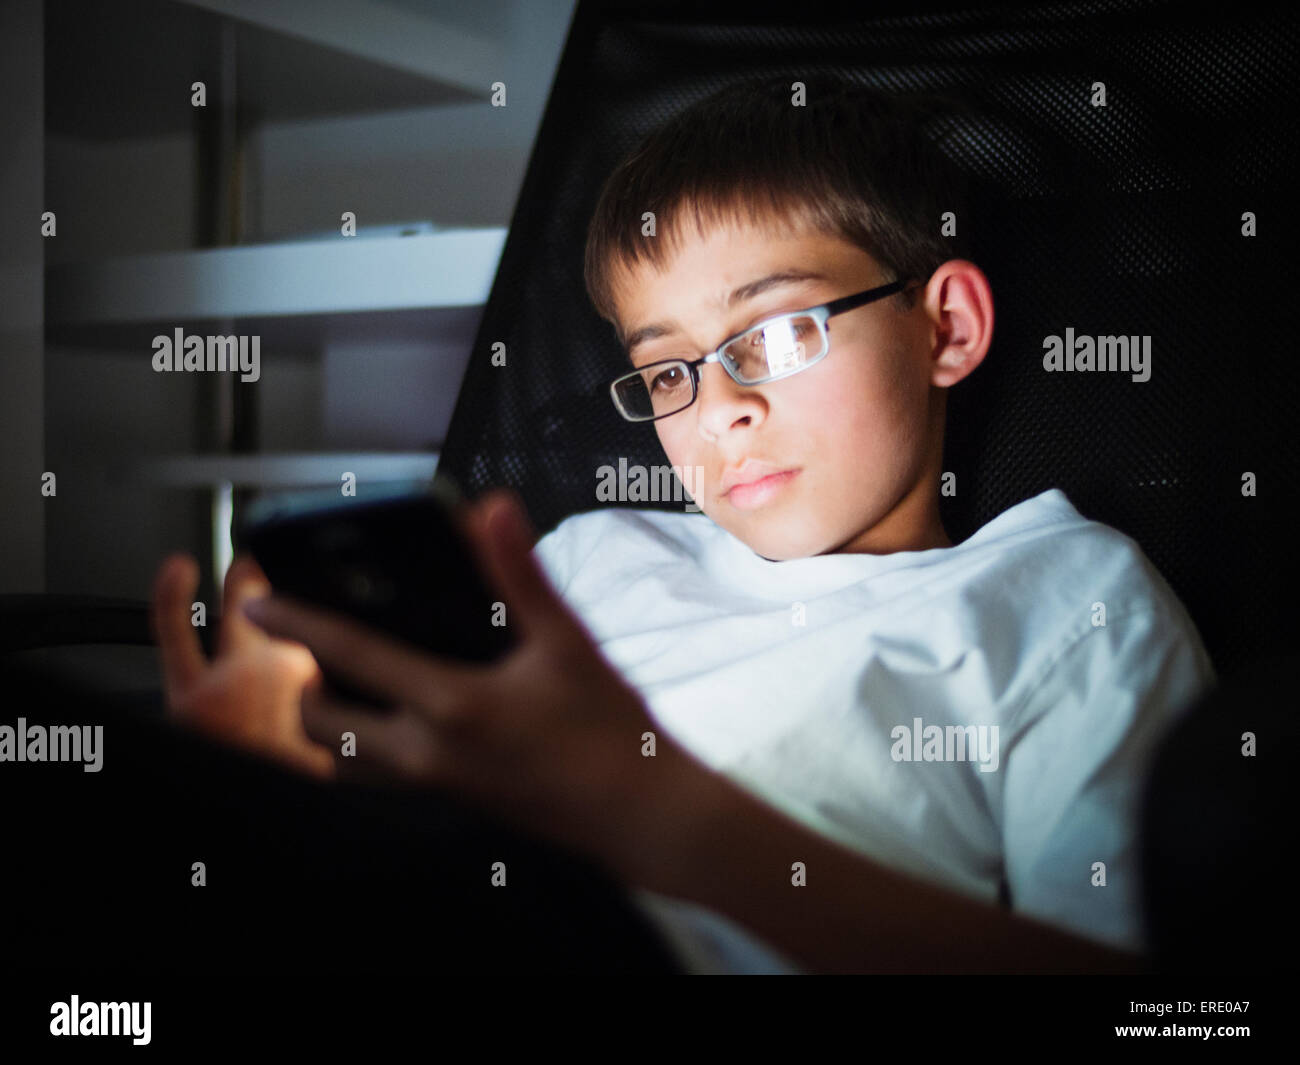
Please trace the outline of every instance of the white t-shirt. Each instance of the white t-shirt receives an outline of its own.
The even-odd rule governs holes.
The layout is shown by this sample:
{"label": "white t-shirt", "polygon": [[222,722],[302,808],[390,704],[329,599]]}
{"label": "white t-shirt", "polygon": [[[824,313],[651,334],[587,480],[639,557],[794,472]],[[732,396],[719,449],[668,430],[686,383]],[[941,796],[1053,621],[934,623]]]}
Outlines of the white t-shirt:
{"label": "white t-shirt", "polygon": [[[703,514],[607,508],[570,516],[539,541],[535,552],[551,580],[619,672],[642,693],[652,717],[694,756],[806,826],[897,869],[995,903],[1004,878],[1013,909],[1109,944],[1140,950],[1146,945],[1138,884],[1137,814],[1147,761],[1165,728],[1216,677],[1193,622],[1171,589],[1132,538],[1081,516],[1060,489],[1051,489],[1013,506],[957,546],[889,554],[834,554],[782,561],[766,560]],[[734,964],[716,949],[710,955],[720,969]]]}

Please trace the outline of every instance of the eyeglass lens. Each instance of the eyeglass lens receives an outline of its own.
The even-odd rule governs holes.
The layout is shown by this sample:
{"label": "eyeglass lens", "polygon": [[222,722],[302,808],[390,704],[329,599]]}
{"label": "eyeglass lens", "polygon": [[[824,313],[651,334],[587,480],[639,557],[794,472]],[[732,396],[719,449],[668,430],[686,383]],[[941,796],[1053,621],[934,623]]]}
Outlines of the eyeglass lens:
{"label": "eyeglass lens", "polygon": [[[721,353],[735,375],[743,384],[758,384],[771,378],[800,368],[820,355],[822,346],[817,320],[810,314],[777,319],[732,341]],[[693,398],[693,386],[690,369],[686,362],[671,362],[651,366],[620,381],[616,387],[621,404],[628,413],[637,418],[661,417],[689,406]]]}

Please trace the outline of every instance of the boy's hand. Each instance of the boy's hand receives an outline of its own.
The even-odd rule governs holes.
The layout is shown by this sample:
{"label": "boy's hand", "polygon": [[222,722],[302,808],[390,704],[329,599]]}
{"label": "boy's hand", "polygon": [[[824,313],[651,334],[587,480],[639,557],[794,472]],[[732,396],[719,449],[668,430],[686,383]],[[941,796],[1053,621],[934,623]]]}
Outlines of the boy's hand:
{"label": "boy's hand", "polygon": [[168,715],[173,720],[231,744],[250,749],[317,776],[333,777],[335,768],[332,752],[309,739],[302,725],[301,702],[303,690],[320,672],[310,652],[302,645],[270,637],[246,618],[240,608],[249,598],[267,594],[271,586],[254,560],[244,555],[232,561],[224,585],[217,654],[209,663],[191,620],[191,607],[199,580],[198,565],[190,555],[178,554],[167,557],[155,577],[150,620],[161,658]]}
{"label": "boy's hand", "polygon": [[[303,642],[325,668],[397,704],[389,714],[377,714],[344,701],[318,681],[309,685],[303,699],[303,721],[309,736],[338,751],[344,731],[356,734],[356,760],[459,795],[520,826],[618,866],[630,847],[644,850],[665,835],[663,820],[681,786],[704,771],[653,722],[641,699],[604,658],[580,622],[556,594],[531,551],[533,536],[519,504],[500,490],[469,507],[461,519],[487,581],[507,607],[507,623],[517,631],[517,645],[492,665],[468,664],[428,654],[342,616],[279,595],[246,604],[247,613],[272,634]],[[655,756],[642,756],[645,732],[655,732]]]}

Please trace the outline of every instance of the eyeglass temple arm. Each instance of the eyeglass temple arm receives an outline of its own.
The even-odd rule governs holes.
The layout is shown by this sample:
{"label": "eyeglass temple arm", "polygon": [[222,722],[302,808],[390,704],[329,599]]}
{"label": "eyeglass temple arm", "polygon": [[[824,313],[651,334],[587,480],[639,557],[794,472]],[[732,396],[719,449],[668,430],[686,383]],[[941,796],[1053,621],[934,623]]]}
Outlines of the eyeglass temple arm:
{"label": "eyeglass temple arm", "polygon": [[899,279],[857,295],[844,297],[831,301],[824,305],[830,315],[858,307],[890,295],[903,289],[909,284],[911,279]]}

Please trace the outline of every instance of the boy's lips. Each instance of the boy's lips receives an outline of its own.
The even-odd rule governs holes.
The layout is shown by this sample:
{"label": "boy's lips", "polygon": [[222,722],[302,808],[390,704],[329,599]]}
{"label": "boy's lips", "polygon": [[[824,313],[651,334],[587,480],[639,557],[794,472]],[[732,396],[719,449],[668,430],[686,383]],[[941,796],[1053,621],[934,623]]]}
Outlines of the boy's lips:
{"label": "boy's lips", "polygon": [[798,467],[782,468],[769,463],[750,460],[726,472],[721,483],[721,496],[738,509],[749,509],[762,505],[775,495],[801,471]]}

